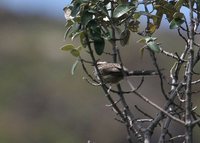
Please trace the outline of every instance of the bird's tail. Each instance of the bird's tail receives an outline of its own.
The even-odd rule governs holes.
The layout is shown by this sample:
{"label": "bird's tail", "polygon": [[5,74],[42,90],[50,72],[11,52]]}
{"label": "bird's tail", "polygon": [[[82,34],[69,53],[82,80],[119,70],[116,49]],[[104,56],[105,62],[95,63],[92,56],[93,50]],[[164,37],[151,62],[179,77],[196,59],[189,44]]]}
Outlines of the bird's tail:
{"label": "bird's tail", "polygon": [[157,71],[153,70],[138,70],[136,71],[129,71],[127,74],[127,76],[146,76],[159,75],[159,73]]}

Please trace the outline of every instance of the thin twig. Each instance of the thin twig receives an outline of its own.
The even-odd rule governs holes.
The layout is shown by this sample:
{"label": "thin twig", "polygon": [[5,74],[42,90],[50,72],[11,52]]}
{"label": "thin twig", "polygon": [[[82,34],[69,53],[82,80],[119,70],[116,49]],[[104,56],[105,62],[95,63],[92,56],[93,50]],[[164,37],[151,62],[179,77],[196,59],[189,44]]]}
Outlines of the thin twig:
{"label": "thin twig", "polygon": [[145,116],[151,119],[155,119],[153,117],[143,111],[136,105],[135,104],[135,108],[141,113]]}
{"label": "thin twig", "polygon": [[184,135],[177,135],[177,136],[170,138],[169,141],[170,141],[180,138],[184,138],[186,136]]}
{"label": "thin twig", "polygon": [[[161,48],[160,47],[160,52],[167,56],[179,61],[179,60],[183,60],[181,59],[177,56],[172,53],[166,51]],[[185,60],[182,61],[187,62]]]}
{"label": "thin twig", "polygon": [[175,121],[184,125],[185,125],[185,122],[175,117],[159,106],[153,102],[143,95],[138,92],[134,92],[135,96],[136,95],[146,102],[151,105],[155,108],[162,112],[169,117]]}
{"label": "thin twig", "polygon": [[159,75],[160,82],[162,94],[163,94],[166,100],[168,100],[168,97],[165,91],[164,86],[163,80],[163,76],[157,62],[157,60],[155,56],[155,53],[151,50],[148,48],[150,53],[150,55],[153,61],[153,63],[157,70]]}

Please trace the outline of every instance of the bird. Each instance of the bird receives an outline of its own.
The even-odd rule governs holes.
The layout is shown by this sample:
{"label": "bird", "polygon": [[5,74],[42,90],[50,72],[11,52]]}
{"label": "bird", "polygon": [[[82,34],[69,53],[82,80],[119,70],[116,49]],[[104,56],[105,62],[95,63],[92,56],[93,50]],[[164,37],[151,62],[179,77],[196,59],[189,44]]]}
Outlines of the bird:
{"label": "bird", "polygon": [[[130,71],[125,67],[118,63],[114,63],[103,61],[98,61],[96,64],[103,81],[106,85],[107,83],[112,84],[116,84],[120,82],[124,77],[131,76],[145,76],[158,75],[158,72],[154,70],[146,70]],[[95,68],[94,73],[94,75],[98,78],[96,79],[100,81],[97,70]]]}

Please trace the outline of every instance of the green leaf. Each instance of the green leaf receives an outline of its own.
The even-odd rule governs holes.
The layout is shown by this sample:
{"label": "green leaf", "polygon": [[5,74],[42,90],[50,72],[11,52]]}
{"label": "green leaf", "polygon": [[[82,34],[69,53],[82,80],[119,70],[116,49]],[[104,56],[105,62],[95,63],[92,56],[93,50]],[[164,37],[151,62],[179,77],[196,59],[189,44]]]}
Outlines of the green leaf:
{"label": "green leaf", "polygon": [[120,4],[114,9],[113,16],[116,18],[118,18],[122,16],[134,8],[136,7],[132,6],[131,6],[127,4]]}
{"label": "green leaf", "polygon": [[148,16],[150,14],[144,11],[140,11],[138,12],[134,12],[133,18],[135,19],[139,19],[140,17],[140,16],[144,15]]}
{"label": "green leaf", "polygon": [[71,38],[72,42],[77,36],[79,36],[82,31],[81,31],[74,33],[72,37]]}
{"label": "green leaf", "polygon": [[97,24],[96,20],[93,19],[89,21],[87,25],[87,28],[94,29],[97,27],[98,27],[98,22]]}
{"label": "green leaf", "polygon": [[[159,44],[156,43],[157,38],[155,37],[143,37],[143,38],[136,42],[141,43],[145,43],[146,44],[145,48],[147,46],[149,48],[153,51],[157,53],[160,52],[160,48]],[[145,49],[140,49],[143,50]]]}
{"label": "green leaf", "polygon": [[128,30],[124,30],[120,35],[120,43],[123,47],[124,46],[128,43],[130,36],[130,31]]}
{"label": "green leaf", "polygon": [[79,50],[76,49],[72,49],[71,52],[72,55],[76,57],[80,56],[80,54]]}
{"label": "green leaf", "polygon": [[72,25],[74,24],[73,20],[69,19],[71,20],[67,20],[65,27],[68,28]]}
{"label": "green leaf", "polygon": [[69,37],[72,38],[80,29],[80,24],[76,23],[74,24],[73,24],[69,32],[70,32],[70,33]]}
{"label": "green leaf", "polygon": [[71,74],[74,75],[75,69],[76,69],[79,62],[78,58],[73,65],[71,69]]}
{"label": "green leaf", "polygon": [[160,7],[162,6],[158,7],[156,9],[156,7],[154,8],[158,11],[156,11],[156,16],[155,14],[156,18],[157,16],[156,21],[154,21],[154,24],[158,26],[156,27],[159,28],[164,14],[163,10],[164,9]]}
{"label": "green leaf", "polygon": [[160,52],[160,48],[158,44],[154,41],[149,41],[147,44],[148,47],[155,52],[158,53]]}
{"label": "green leaf", "polygon": [[143,37],[143,38],[137,41],[137,43],[148,43],[148,42],[157,40],[157,38],[155,37]]}
{"label": "green leaf", "polygon": [[133,16],[134,19],[139,19],[141,15],[139,12],[135,12]]}
{"label": "green leaf", "polygon": [[91,28],[90,30],[91,38],[94,40],[98,40],[102,38],[101,35],[101,29],[98,27],[96,27],[96,28],[92,30]]}
{"label": "green leaf", "polygon": [[171,29],[175,29],[179,27],[174,19],[170,22],[169,27]]}
{"label": "green leaf", "polygon": [[95,20],[91,20],[88,24],[87,27],[88,27],[90,31],[90,36],[92,37],[89,37],[93,40],[98,40],[102,38],[101,35],[101,29],[98,25],[98,24]]}
{"label": "green leaf", "polygon": [[143,39],[147,40],[146,41],[147,44],[148,42],[157,40],[157,38],[155,37],[147,37]]}
{"label": "green leaf", "polygon": [[90,30],[91,37],[89,37],[95,41],[97,41],[102,38],[101,35],[101,29],[98,27],[94,28],[96,29],[90,29]]}
{"label": "green leaf", "polygon": [[184,22],[184,20],[179,18],[177,18],[173,19],[170,23],[169,28],[171,29],[175,29],[182,25]]}
{"label": "green leaf", "polygon": [[138,32],[140,22],[137,20],[131,20],[133,21],[129,21],[128,25],[128,29],[132,31],[133,32]]}
{"label": "green leaf", "polygon": [[81,23],[81,17],[79,15],[74,18],[73,19],[74,22]]}
{"label": "green leaf", "polygon": [[183,5],[184,1],[185,0],[178,0],[175,5],[174,7],[178,12]]}
{"label": "green leaf", "polygon": [[83,47],[86,48],[86,44],[87,46],[86,42],[87,44],[86,39],[84,32],[81,32],[79,38],[80,36],[80,41]]}
{"label": "green leaf", "polygon": [[76,17],[76,16],[80,10],[80,3],[76,3],[72,4],[75,6],[72,7],[71,16]]}
{"label": "green leaf", "polygon": [[68,27],[64,35],[64,39],[66,40],[68,35],[71,30],[73,26],[72,24],[70,27]]}
{"label": "green leaf", "polygon": [[184,14],[180,12],[176,12],[175,14],[174,12],[173,18],[175,19],[180,18],[178,19],[183,19],[184,18]]}
{"label": "green leaf", "polygon": [[86,3],[90,0],[80,0],[78,1],[82,3]]}
{"label": "green leaf", "polygon": [[152,34],[156,31],[157,27],[157,26],[151,23],[149,23],[149,31],[147,32],[150,32]]}
{"label": "green leaf", "polygon": [[92,20],[93,16],[93,14],[87,11],[84,11],[81,18],[81,22],[85,27],[87,25],[90,20]]}
{"label": "green leaf", "polygon": [[97,55],[101,55],[103,53],[105,45],[105,42],[103,38],[96,40],[94,42],[95,53],[96,51]]}
{"label": "green leaf", "polygon": [[70,51],[75,48],[74,45],[70,44],[66,44],[68,45],[63,45],[65,46],[61,47],[61,50],[66,51]]}
{"label": "green leaf", "polygon": [[[199,12],[200,8],[200,0],[197,0],[197,3],[198,7],[197,5],[198,9],[197,9]],[[198,15],[199,15],[199,14],[198,13]]]}
{"label": "green leaf", "polygon": [[110,41],[112,37],[111,38],[111,33],[107,32],[108,33],[104,33],[103,38],[106,40]]}

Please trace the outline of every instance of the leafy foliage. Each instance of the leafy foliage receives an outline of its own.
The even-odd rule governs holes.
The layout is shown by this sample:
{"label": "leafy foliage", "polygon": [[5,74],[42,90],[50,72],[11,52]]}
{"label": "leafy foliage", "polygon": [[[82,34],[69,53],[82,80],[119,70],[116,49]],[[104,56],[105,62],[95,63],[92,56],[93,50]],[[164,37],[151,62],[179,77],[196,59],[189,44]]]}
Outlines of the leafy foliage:
{"label": "leafy foliage", "polygon": [[[69,51],[72,55],[78,59],[73,66],[72,73],[73,74],[78,62],[80,61],[85,72],[90,79],[98,84],[91,84],[94,85],[101,85],[107,98],[110,102],[112,107],[122,123],[125,123],[130,138],[130,132],[133,132],[138,138],[138,140],[142,140],[145,142],[150,142],[149,140],[155,128],[163,121],[162,128],[161,126],[162,132],[160,136],[159,142],[167,142],[171,140],[166,140],[167,132],[170,137],[166,126],[170,126],[171,119],[185,126],[193,120],[190,119],[196,120],[194,124],[197,124],[199,121],[192,116],[192,106],[190,97],[192,93],[191,87],[192,85],[192,77],[194,73],[193,68],[200,59],[200,46],[195,41],[194,34],[199,35],[198,29],[200,21],[200,4],[199,0],[194,1],[180,0],[158,0],[154,1],[124,0],[72,0],[71,5],[64,8],[66,21],[66,29],[65,38],[71,38],[72,41],[78,36],[81,44],[77,49],[74,45],[69,44],[62,47],[62,50]],[[148,51],[159,76],[162,94],[166,100],[166,103],[164,109],[152,102],[146,97],[141,94],[128,82],[127,82],[133,90],[124,93],[119,83],[117,86],[118,91],[112,90],[105,85],[103,77],[103,73],[99,71],[98,66],[106,64],[105,69],[107,75],[113,73],[113,66],[117,66],[118,71],[123,68],[121,66],[123,61],[120,52],[120,48],[127,45],[133,33],[142,37],[138,42],[144,44],[140,51],[142,55],[146,50]],[[136,95],[140,98],[160,111],[157,117],[149,121],[149,126],[146,128],[141,129],[141,124],[136,121],[137,119],[132,114],[122,94],[132,93]],[[177,50],[173,53],[165,51],[161,48],[160,44],[156,42],[159,37],[155,37],[154,34],[160,27],[163,20],[168,22],[170,30],[177,30],[179,35],[184,41],[186,44],[185,48],[182,52],[181,56],[179,56]],[[157,62],[156,54],[163,54],[176,61],[173,67],[171,67],[170,72],[171,84],[169,84],[171,90],[166,94],[163,83],[166,80],[162,74],[162,71]],[[86,63],[92,63],[96,70],[95,74],[98,76],[99,83],[96,81],[84,65]],[[105,53],[112,58],[113,63],[109,64],[105,62],[99,62],[97,56],[101,58]],[[193,125],[189,125],[186,129],[185,142],[191,143],[191,132]],[[181,12],[183,7],[190,10],[190,14],[189,25],[184,12]],[[90,59],[89,62],[80,56],[83,49],[89,55]],[[119,95],[120,100],[115,102],[109,92],[111,92]],[[185,71],[183,81],[179,79],[181,70],[184,64]],[[112,50],[111,54],[107,52],[106,42],[110,43]],[[122,70],[121,77],[131,75],[127,70],[126,73]],[[120,102],[124,108],[123,111],[116,104]],[[198,47],[198,52],[194,54],[194,46]],[[184,91],[178,88],[178,85],[184,86]],[[174,104],[175,100],[179,101],[179,105]],[[185,98],[186,101],[181,100],[182,96],[186,97]],[[184,94],[180,97],[176,99],[179,94]],[[107,73],[108,68],[112,71]],[[185,106],[182,107],[183,102],[185,102]],[[185,120],[179,118],[184,116]],[[142,5],[145,9],[140,9]],[[171,137],[172,140],[177,137]],[[198,79],[195,83],[199,82]],[[146,20],[144,23],[144,17]],[[182,111],[177,111],[177,109]],[[150,117],[142,111],[146,115]]]}
{"label": "leafy foliage", "polygon": [[73,47],[75,46],[71,44],[68,44],[64,46],[60,49],[62,50],[65,51],[70,51],[70,52],[74,57],[78,57],[80,54],[79,50],[80,51],[81,50],[81,46],[77,48]]}
{"label": "leafy foliage", "polygon": [[[98,55],[103,55],[105,48],[105,40],[112,43],[118,39],[120,43],[123,47],[128,44],[131,32],[140,34],[144,38],[152,36],[160,26],[162,20],[164,15],[166,15],[169,25],[170,29],[175,29],[180,27],[185,22],[185,18],[184,14],[179,11],[183,5],[189,7],[184,0],[174,1],[169,1],[161,0],[153,2],[149,1],[143,3],[133,0],[128,1],[126,0],[121,1],[119,0],[115,1],[103,0],[73,0],[70,6],[65,7],[64,9],[66,21],[66,29],[65,38],[70,37],[73,41],[78,35],[80,38],[80,42],[85,49],[87,46],[86,35],[89,41],[89,42],[93,43],[95,53]],[[153,41],[145,43],[149,48],[158,53],[159,51],[159,45]],[[141,21],[140,17],[146,17],[148,22],[145,30],[140,30]],[[112,32],[112,28],[118,29],[118,33],[119,37],[112,37],[114,36]],[[79,56],[80,52],[74,49],[70,51],[73,56]],[[141,5],[145,5],[146,9],[137,9]],[[147,6],[152,6],[152,10],[150,13],[147,9]]]}
{"label": "leafy foliage", "polygon": [[120,4],[114,9],[114,13],[113,14],[114,18],[118,18],[126,14],[134,8],[136,7],[129,5],[132,3],[127,3],[125,4]]}
{"label": "leafy foliage", "polygon": [[141,39],[137,42],[142,43],[144,43],[147,48],[149,48],[154,52],[159,53],[160,52],[160,48],[158,43],[156,43],[157,38],[155,37],[145,37]]}

